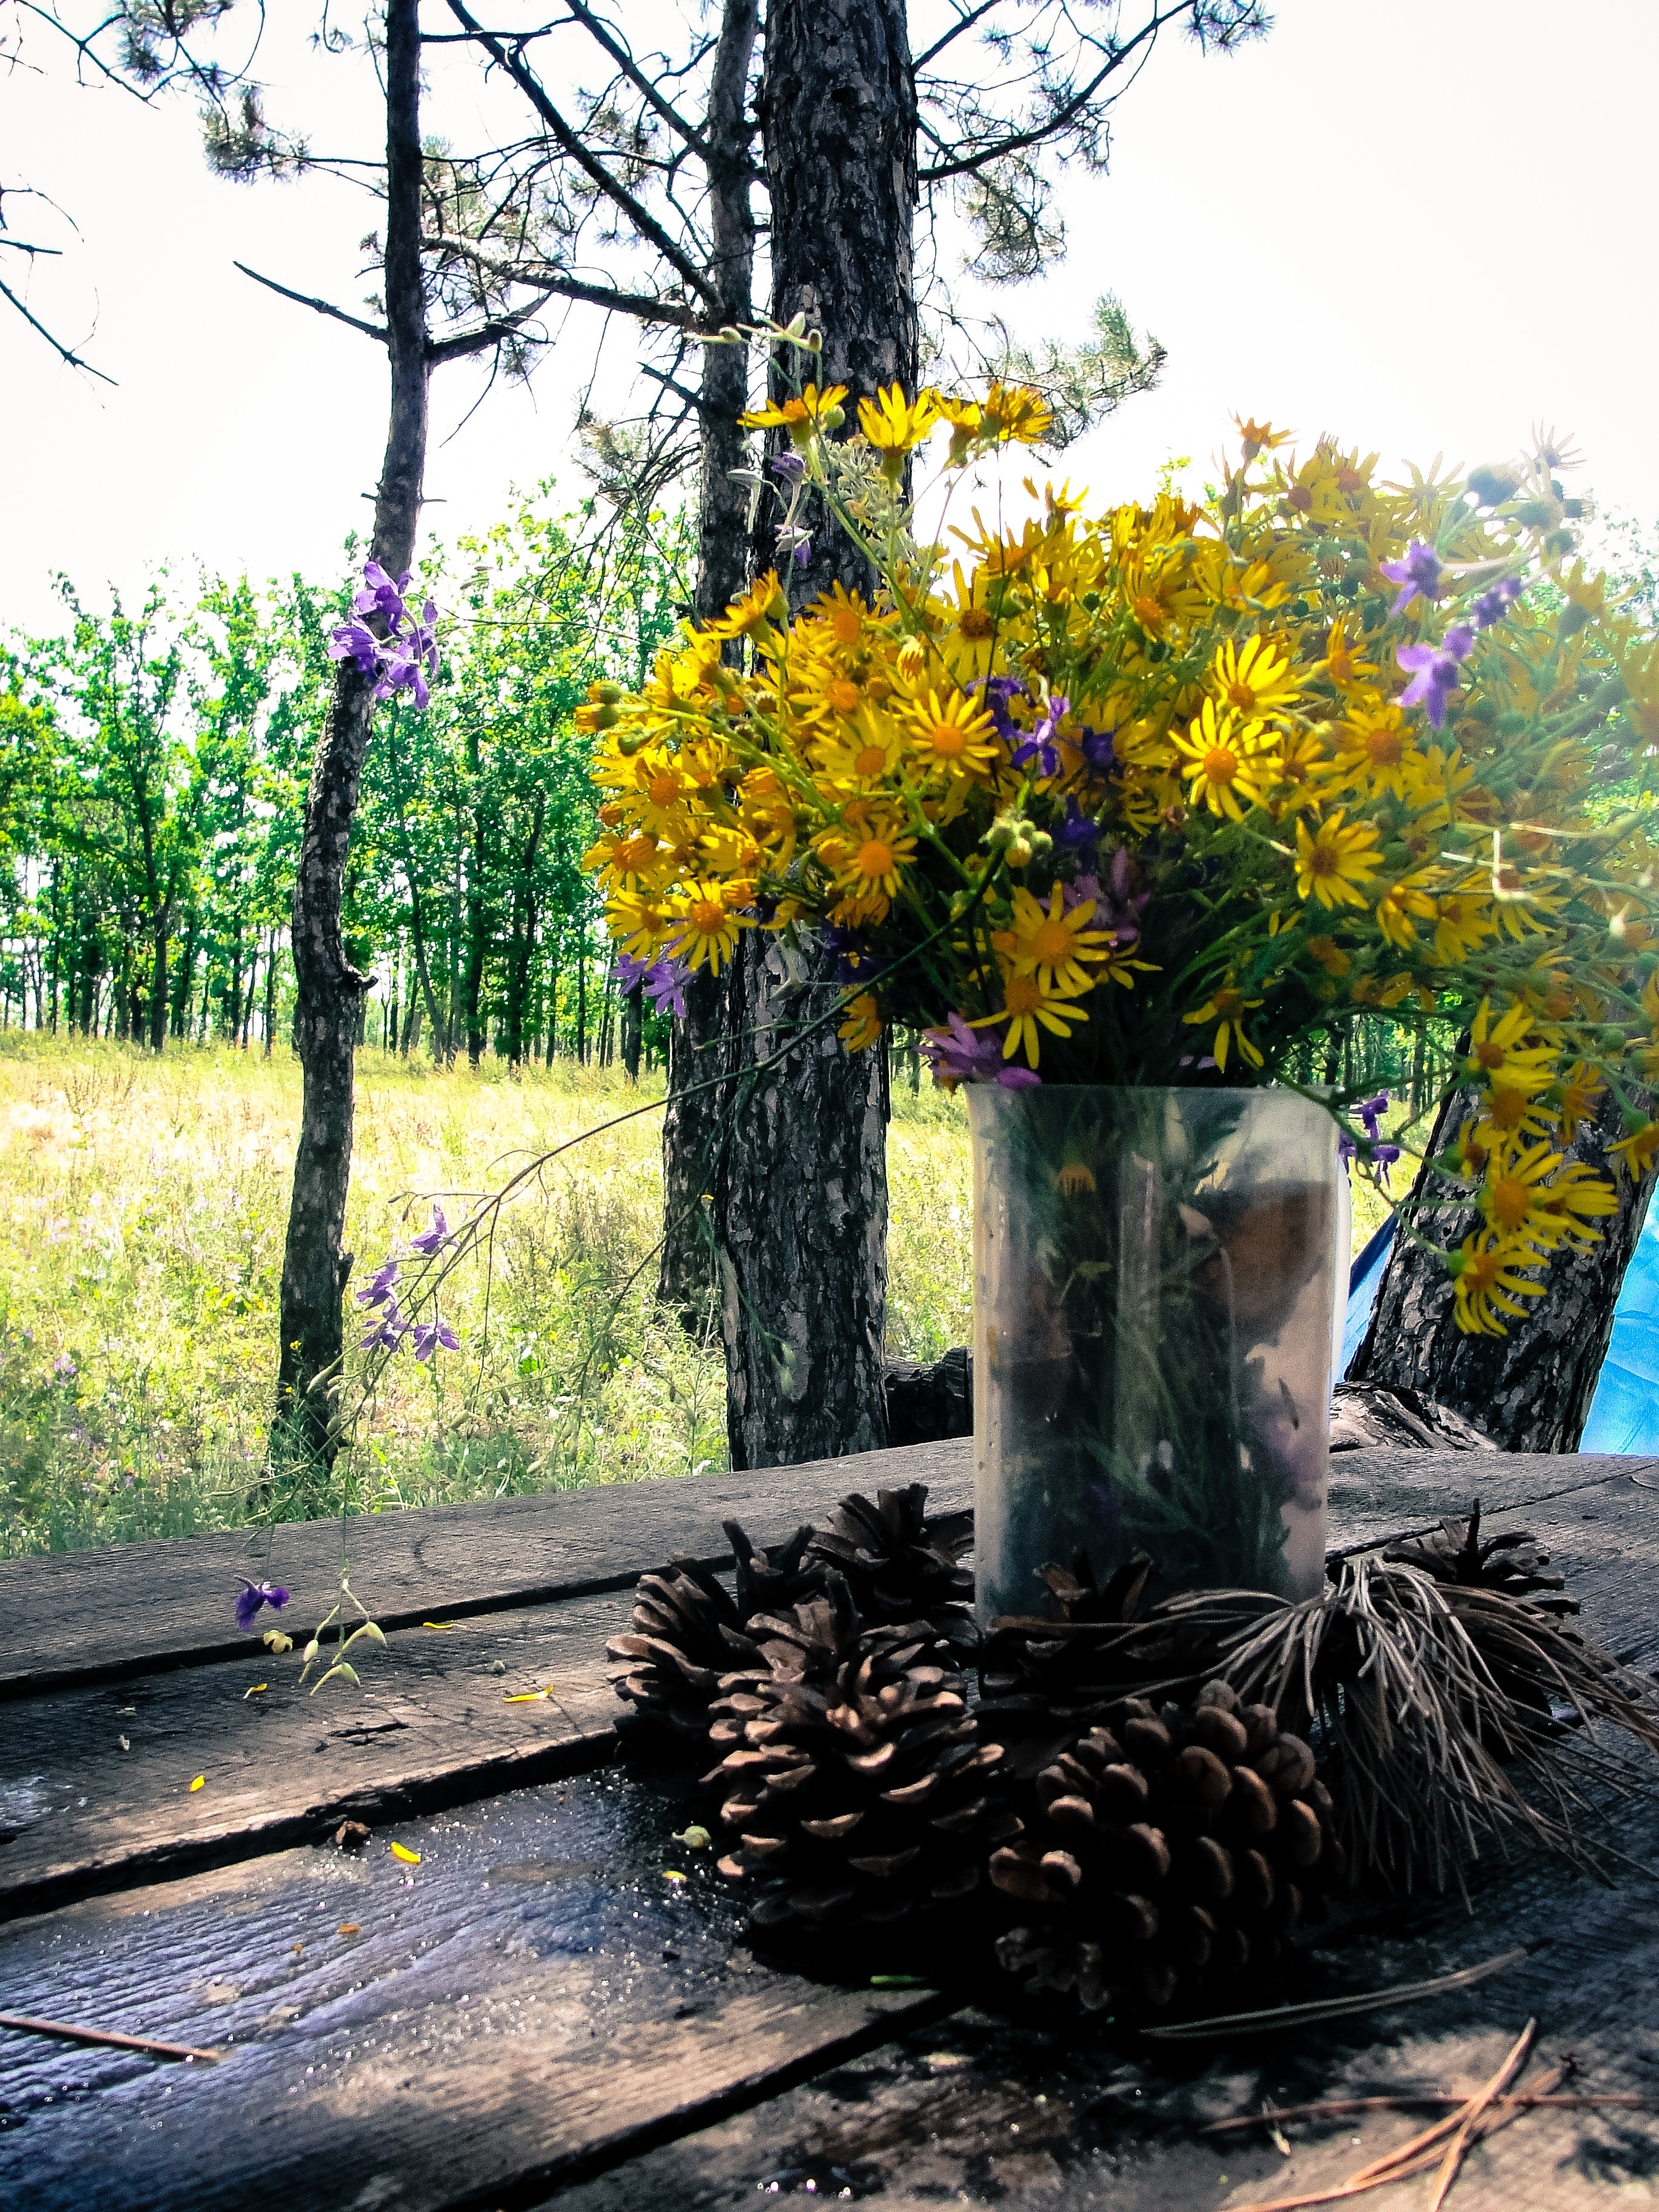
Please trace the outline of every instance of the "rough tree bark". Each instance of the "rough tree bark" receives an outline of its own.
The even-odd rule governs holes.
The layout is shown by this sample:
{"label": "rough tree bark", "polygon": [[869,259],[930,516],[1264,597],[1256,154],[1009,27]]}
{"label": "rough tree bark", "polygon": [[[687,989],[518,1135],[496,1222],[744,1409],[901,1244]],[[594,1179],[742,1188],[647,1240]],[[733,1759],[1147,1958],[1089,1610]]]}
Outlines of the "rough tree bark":
{"label": "rough tree bark", "polygon": [[[702,1200],[713,1187],[722,1122],[722,1091],[687,1090],[723,1072],[727,1054],[728,981],[699,973],[686,987],[686,1014],[673,1023],[669,1054],[669,1094],[663,1131],[664,1239],[659,1278],[659,1294],[696,1329],[704,1324],[715,1283]],[[750,196],[753,172],[748,91],[758,26],[757,0],[726,0],[716,53],[706,124],[713,257],[708,273],[718,291],[722,326],[751,321],[755,225]],[[711,620],[745,588],[748,574],[747,491],[730,477],[747,459],[747,438],[738,420],[748,405],[748,358],[744,347],[711,344],[703,347],[699,501],[699,558],[695,605],[699,620]]]}
{"label": "rough tree bark", "polygon": [[[732,1025],[742,1066],[717,1194],[732,1466],[786,1463],[880,1448],[887,1436],[883,1382],[886,1226],[884,1054],[850,1054],[828,1028],[763,1073],[756,1066],[787,1040],[787,1030],[827,1012],[839,987],[834,956],[814,942],[794,977],[777,943],[750,931],[735,963]],[[770,178],[774,317],[786,325],[799,313],[823,334],[817,380],[848,386],[848,406],[894,380],[915,388],[918,334],[910,242],[915,197],[915,100],[903,9],[897,0],[847,0],[833,12],[809,0],[780,0],[768,13],[761,117]],[[854,549],[819,517],[810,562],[791,567],[793,601],[807,604],[836,580],[868,592],[872,579]]]}
{"label": "rough tree bark", "polygon": [[[1585,1252],[1565,1248],[1557,1253],[1545,1274],[1546,1294],[1523,1320],[1511,1321],[1504,1338],[1464,1335],[1455,1327],[1453,1285],[1437,1259],[1402,1238],[1396,1238],[1368,1331],[1349,1366],[1347,1380],[1413,1389],[1466,1417],[1506,1451],[1571,1452],[1577,1450],[1609,1340],[1618,1290],[1644,1223],[1654,1178],[1638,1183],[1619,1176],[1620,1212],[1604,1223],[1602,1241]],[[1453,1250],[1482,1219],[1474,1207],[1440,1208],[1420,1201],[1425,1179],[1420,1175],[1405,1217],[1436,1245]],[[1617,1108],[1609,1094],[1596,1121],[1583,1126],[1566,1156],[1607,1174],[1613,1170],[1604,1148],[1625,1133]],[[1475,1110],[1473,1094],[1462,1092],[1443,1108],[1427,1150],[1431,1157],[1449,1144],[1462,1121]]]}
{"label": "rough tree bark", "polygon": [[[343,1301],[353,1258],[342,1247],[352,1145],[355,1049],[362,996],[374,981],[349,963],[340,931],[343,878],[372,721],[374,679],[342,660],[311,775],[294,898],[293,941],[297,989],[295,1036],[304,1074],[303,1106],[281,1284],[281,1346],[272,1455],[331,1465],[337,1450],[329,1382],[337,1375],[343,1348]],[[376,502],[371,556],[395,577],[410,566],[419,516],[426,447],[428,361],[420,258],[422,160],[419,125],[419,0],[388,0],[386,29],[387,190],[385,278],[392,409]]]}

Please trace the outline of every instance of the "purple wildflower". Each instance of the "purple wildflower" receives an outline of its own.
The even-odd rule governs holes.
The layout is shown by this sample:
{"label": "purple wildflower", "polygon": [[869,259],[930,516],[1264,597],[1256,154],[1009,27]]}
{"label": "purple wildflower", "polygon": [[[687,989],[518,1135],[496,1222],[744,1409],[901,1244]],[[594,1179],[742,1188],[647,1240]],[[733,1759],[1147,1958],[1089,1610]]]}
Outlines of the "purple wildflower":
{"label": "purple wildflower", "polygon": [[1093,897],[1097,902],[1092,927],[1114,930],[1117,945],[1121,948],[1139,942],[1141,935],[1139,918],[1152,900],[1150,892],[1133,893],[1127,849],[1119,846],[1112,855],[1106,884],[1103,886],[1097,876],[1079,878],[1075,888],[1079,897]]}
{"label": "purple wildflower", "polygon": [[411,1240],[410,1250],[422,1257],[429,1257],[437,1252],[448,1239],[450,1232],[442,1207],[434,1203],[431,1224],[428,1230]]}
{"label": "purple wildflower", "polygon": [[[1368,1162],[1378,1165],[1390,1165],[1401,1158],[1401,1147],[1382,1140],[1381,1118],[1390,1104],[1390,1094],[1385,1090],[1360,1103],[1352,1109],[1362,1124]],[[1339,1131],[1338,1158],[1352,1162],[1359,1157],[1358,1145],[1346,1129]]]}
{"label": "purple wildflower", "polygon": [[75,1360],[66,1353],[59,1353],[54,1362],[52,1370],[55,1377],[65,1382],[74,1381],[78,1371]]}
{"label": "purple wildflower", "polygon": [[684,960],[665,956],[653,963],[647,971],[645,988],[656,1012],[684,1018],[687,1012],[685,989],[690,970]]}
{"label": "purple wildflower", "polygon": [[1059,725],[1069,711],[1069,700],[1062,695],[1052,695],[1047,707],[1024,742],[1016,748],[1012,757],[1013,766],[1024,767],[1035,761],[1042,775],[1051,778],[1059,773],[1060,759],[1056,742]]}
{"label": "purple wildflower", "polygon": [[392,1288],[399,1275],[399,1264],[395,1259],[388,1259],[367,1286],[356,1294],[357,1303],[372,1308],[388,1304],[395,1310],[396,1302]]}
{"label": "purple wildflower", "polygon": [[773,473],[793,483],[800,482],[805,472],[805,464],[799,455],[792,451],[785,450],[770,457],[768,465]]}
{"label": "purple wildflower", "polygon": [[1413,541],[1402,561],[1382,564],[1380,574],[1401,586],[1391,612],[1400,614],[1420,592],[1431,603],[1439,597],[1442,565],[1433,547],[1421,541]]}
{"label": "purple wildflower", "polygon": [[925,1032],[920,1045],[938,1081],[994,1082],[1006,1089],[1040,1086],[1041,1078],[1031,1069],[1005,1065],[1001,1048],[994,1036],[971,1029],[960,1014],[952,1010],[947,1016],[948,1028]]}
{"label": "purple wildflower", "polygon": [[1079,734],[1079,743],[1086,763],[1098,774],[1105,774],[1111,768],[1115,757],[1115,731],[1100,732],[1085,725]]}
{"label": "purple wildflower", "polygon": [[278,1611],[290,1602],[289,1591],[267,1581],[256,1583],[245,1577],[239,1577],[243,1586],[235,1601],[235,1615],[239,1628],[245,1633],[251,1629],[256,1618],[263,1607],[268,1604]]}
{"label": "purple wildflower", "polygon": [[413,1332],[413,1347],[415,1360],[422,1363],[432,1358],[439,1346],[453,1351],[459,1351],[459,1341],[449,1325],[434,1316],[432,1322],[416,1324]]}
{"label": "purple wildflower", "polygon": [[362,623],[340,624],[331,634],[328,651],[331,657],[337,660],[351,660],[360,674],[373,676],[378,668],[380,641]]}
{"label": "purple wildflower", "polygon": [[813,548],[810,538],[804,538],[795,546],[793,557],[797,566],[803,568],[809,564],[812,557]]}
{"label": "purple wildflower", "polygon": [[1025,696],[1024,687],[1018,679],[1007,677],[988,677],[981,681],[986,708],[1000,737],[1012,745],[1025,733],[1013,722],[1008,706],[1013,698]]}
{"label": "purple wildflower", "polygon": [[394,1354],[404,1337],[410,1332],[410,1325],[400,1314],[394,1297],[388,1297],[382,1315],[359,1341],[359,1349],[364,1351],[382,1351]]}
{"label": "purple wildflower", "polygon": [[379,614],[386,623],[390,632],[395,635],[406,613],[402,594],[409,584],[412,572],[405,571],[395,581],[380,563],[370,559],[363,567],[364,587],[355,595],[353,604],[357,613],[363,615]]}
{"label": "purple wildflower", "polygon": [[1437,732],[1443,726],[1448,704],[1458,690],[1458,667],[1471,648],[1474,633],[1468,625],[1457,625],[1448,630],[1439,646],[1407,645],[1396,648],[1396,659],[1402,668],[1416,672],[1410,684],[1400,696],[1401,706],[1423,705],[1431,725]]}
{"label": "purple wildflower", "polygon": [[1472,611],[1475,627],[1481,629],[1491,628],[1500,620],[1522,593],[1523,586],[1517,578],[1508,577],[1501,579],[1474,601]]}
{"label": "purple wildflower", "polygon": [[1074,798],[1067,795],[1066,818],[1056,831],[1056,842],[1063,849],[1073,854],[1079,861],[1092,864],[1096,861],[1100,831],[1098,824],[1081,810]]}

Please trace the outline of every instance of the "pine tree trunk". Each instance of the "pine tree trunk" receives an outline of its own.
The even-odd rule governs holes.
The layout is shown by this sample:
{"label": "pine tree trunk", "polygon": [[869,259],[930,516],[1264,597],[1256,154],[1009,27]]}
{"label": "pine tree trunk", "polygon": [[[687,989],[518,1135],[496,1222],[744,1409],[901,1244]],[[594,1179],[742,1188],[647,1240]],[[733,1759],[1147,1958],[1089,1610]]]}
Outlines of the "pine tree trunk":
{"label": "pine tree trunk", "polygon": [[[734,1468],[791,1462],[881,1447],[887,1438],[882,1373],[885,1270],[885,1066],[881,1054],[849,1054],[830,1027],[776,1068],[739,1077],[716,1203],[728,1381],[728,1428]],[[772,210],[773,317],[785,325],[799,313],[823,334],[817,380],[848,386],[848,408],[893,380],[915,390],[918,340],[910,241],[915,191],[915,102],[903,9],[897,0],[850,0],[835,15],[805,0],[779,0],[769,12],[761,112]],[[753,1071],[789,1025],[827,1012],[838,984],[833,958],[815,944],[805,948],[806,988],[787,992],[781,948],[749,931],[734,966],[732,1025],[743,1066]],[[867,592],[873,581],[860,556],[817,517],[810,562],[791,565],[791,599],[806,605],[836,580]]]}
{"label": "pine tree trunk", "polygon": [[[735,1083],[732,1119],[715,1193],[728,1389],[728,1437],[733,1468],[787,1464],[882,1448],[887,1440],[883,1370],[886,1219],[884,1059],[878,1051],[852,1058],[830,1027],[819,1030],[775,1067],[751,1067]],[[733,1027],[754,1033],[748,1048],[754,1060],[765,1060],[829,1001],[833,984],[793,985],[778,942],[750,931],[733,981]]]}
{"label": "pine tree trunk", "polygon": [[[1619,1290],[1642,1227],[1654,1182],[1616,1176],[1620,1209],[1602,1224],[1602,1240],[1587,1251],[1561,1249],[1545,1273],[1546,1294],[1503,1338],[1463,1334],[1455,1327],[1453,1285],[1438,1259],[1397,1237],[1366,1334],[1350,1364],[1347,1379],[1416,1390],[1468,1418],[1505,1451],[1571,1452],[1577,1449],[1609,1339]],[[1450,1251],[1483,1222],[1474,1207],[1419,1206],[1420,1176],[1405,1217],[1435,1244]],[[1604,1147],[1625,1133],[1618,1110],[1609,1094],[1596,1121],[1583,1126],[1566,1155],[1606,1174],[1612,1171]],[[1462,1091],[1443,1108],[1427,1150],[1431,1157],[1447,1146],[1474,1108],[1473,1095]]]}
{"label": "pine tree trunk", "polygon": [[[332,1464],[337,1445],[329,1385],[338,1377],[343,1350],[343,1302],[353,1255],[342,1249],[351,1156],[355,1048],[362,996],[374,981],[351,966],[340,930],[343,879],[373,715],[373,680],[342,660],[311,775],[294,898],[293,943],[297,988],[295,1039],[304,1073],[303,1106],[281,1284],[281,1347],[271,1457]],[[417,0],[388,0],[385,61],[388,154],[385,281],[392,390],[387,443],[376,501],[372,556],[396,577],[410,565],[421,501],[427,433],[427,349],[420,260],[422,155],[419,125],[420,40]]]}
{"label": "pine tree trunk", "polygon": [[[722,1072],[727,1052],[727,982],[698,975],[686,988],[686,1014],[673,1022],[669,1055],[669,1095],[663,1129],[664,1237],[658,1295],[699,1330],[714,1287],[714,1273],[702,1215],[720,1138],[721,1093],[716,1089],[685,1096],[686,1086]],[[751,321],[755,226],[752,209],[748,88],[758,28],[757,0],[726,0],[712,81],[707,124],[713,279],[720,289],[721,324],[737,325]],[[744,590],[748,579],[747,489],[729,475],[749,459],[748,438],[737,420],[748,405],[748,353],[744,346],[706,345],[702,361],[698,567],[695,605],[699,619],[712,619]]]}

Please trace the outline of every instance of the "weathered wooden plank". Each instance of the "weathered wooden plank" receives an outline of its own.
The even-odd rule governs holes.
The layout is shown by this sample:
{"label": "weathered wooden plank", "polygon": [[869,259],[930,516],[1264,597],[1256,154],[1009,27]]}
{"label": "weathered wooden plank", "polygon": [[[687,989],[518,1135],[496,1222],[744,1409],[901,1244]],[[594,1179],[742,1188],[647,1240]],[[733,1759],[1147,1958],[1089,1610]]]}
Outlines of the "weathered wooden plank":
{"label": "weathered wooden plank", "polygon": [[227,2057],[213,2069],[189,2069],[0,2033],[0,2201],[54,2212],[95,2201],[106,2212],[244,2212],[251,2185],[264,2201],[414,2212],[499,2204],[785,2087],[946,2008],[932,1991],[823,1988],[761,1966],[733,1942],[736,1912],[704,1852],[673,1882],[663,1869],[690,1807],[653,1784],[613,1770],[400,1830],[422,1863],[407,1870],[385,1848],[355,1863],[328,1850],[289,1852],[245,1867],[76,1906],[0,1930],[0,1980],[19,2004],[50,2016],[69,2006],[131,2033],[166,2025]]}
{"label": "weathered wooden plank", "polygon": [[1659,1481],[1659,1460],[1607,1455],[1534,1455],[1378,1449],[1340,1453],[1333,1458],[1329,1501],[1331,1546],[1346,1549],[1364,1548],[1395,1532],[1432,1526],[1444,1516],[1466,1514],[1472,1497],[1480,1497],[1484,1512],[1509,1520],[1581,1488],[1606,1482]]}
{"label": "weathered wooden plank", "polygon": [[[347,1525],[353,1586],[386,1628],[625,1588],[676,1550],[717,1563],[730,1556],[720,1523],[736,1516],[759,1543],[785,1536],[801,1520],[822,1516],[846,1491],[927,1481],[938,1510],[955,1510],[971,1504],[971,1442],[958,1440],[786,1468],[650,1481],[356,1518]],[[74,1680],[118,1680],[154,1668],[233,1660],[258,1648],[258,1638],[236,1632],[233,1608],[240,1576],[277,1582],[293,1594],[284,1626],[312,1626],[332,1605],[341,1552],[342,1523],[330,1521],[0,1562],[0,1697],[26,1695]]]}
{"label": "weathered wooden plank", "polygon": [[[63,1690],[9,1706],[0,1761],[0,1919],[36,1911],[65,1899],[316,1841],[347,1818],[378,1825],[598,1765],[614,1753],[619,1705],[604,1674],[604,1642],[626,1619],[629,1600],[623,1595],[472,1618],[446,1630],[393,1632],[386,1652],[355,1646],[363,1689],[332,1683],[318,1695],[299,1686],[300,1653],[244,1658],[210,1668],[165,1671],[129,1682]],[[552,1682],[558,1701],[507,1702]]]}

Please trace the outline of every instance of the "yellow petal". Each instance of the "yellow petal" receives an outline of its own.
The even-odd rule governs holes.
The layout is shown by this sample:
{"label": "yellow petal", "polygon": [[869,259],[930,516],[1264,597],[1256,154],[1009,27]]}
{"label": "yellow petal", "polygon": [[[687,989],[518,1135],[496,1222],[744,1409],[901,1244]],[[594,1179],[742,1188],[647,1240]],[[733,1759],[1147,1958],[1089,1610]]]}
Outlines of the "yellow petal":
{"label": "yellow petal", "polygon": [[664,1879],[672,1883],[678,1884],[686,1882],[689,1878],[683,1871],[668,1869],[664,1871]]}
{"label": "yellow petal", "polygon": [[422,1855],[396,1842],[392,1842],[390,1846],[391,1854],[402,1863],[412,1865],[419,1865],[422,1862]]}
{"label": "yellow petal", "polygon": [[504,1693],[504,1701],[510,1703],[530,1702],[545,1700],[549,1692],[544,1689],[531,1692],[519,1693]]}
{"label": "yellow petal", "polygon": [[193,1793],[200,1790],[204,1787],[205,1780],[205,1775],[198,1775],[189,1784],[190,1792]]}
{"label": "yellow petal", "polygon": [[446,1632],[452,1631],[457,1624],[452,1622],[441,1623],[430,1620],[423,1620],[421,1625],[424,1629]]}
{"label": "yellow petal", "polygon": [[245,1701],[252,1696],[265,1692],[268,1688],[268,1684],[262,1682],[252,1686],[244,1693]]}
{"label": "yellow petal", "polygon": [[293,1647],[293,1638],[281,1631],[270,1630],[265,1632],[262,1639],[266,1647],[273,1655],[279,1656],[290,1650]]}

